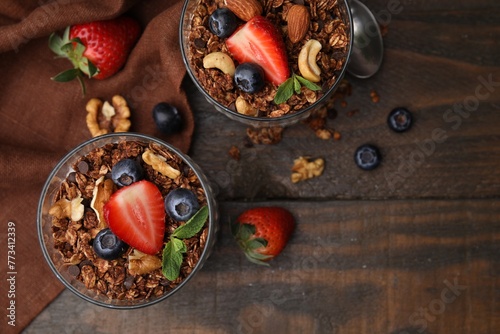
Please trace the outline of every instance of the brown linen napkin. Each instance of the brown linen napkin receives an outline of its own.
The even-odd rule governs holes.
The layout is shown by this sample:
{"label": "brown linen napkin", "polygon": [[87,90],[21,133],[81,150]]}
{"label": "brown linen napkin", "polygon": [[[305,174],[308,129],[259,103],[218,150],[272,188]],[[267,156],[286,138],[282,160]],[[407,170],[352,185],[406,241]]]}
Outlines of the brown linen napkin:
{"label": "brown linen napkin", "polygon": [[[172,143],[184,152],[188,151],[194,126],[192,113],[181,85],[185,72],[178,44],[178,30],[182,1],[153,1],[59,0],[6,0],[0,2],[0,221],[0,246],[2,280],[0,297],[1,333],[20,332],[49,303],[62,291],[63,287],[49,269],[40,250],[36,227],[36,212],[41,189],[48,175],[59,159],[72,148],[91,137],[85,122],[85,104],[93,96],[109,101],[115,93],[127,98],[132,111],[132,131],[153,135]],[[50,32],[63,30],[67,25],[116,17],[124,13],[137,18],[141,23],[143,31],[124,68],[117,75],[102,81],[86,80],[87,93],[84,98],[77,81],[64,84],[53,82],[49,78],[72,65],[66,59],[55,59],[47,44]],[[164,137],[156,131],[151,112],[154,105],[162,100],[178,107],[185,120],[183,132],[174,136]],[[8,324],[12,311],[7,309],[15,302],[15,327]],[[8,237],[15,236],[15,247],[8,248]],[[13,255],[11,264],[15,267],[8,268],[8,254]],[[15,280],[7,281],[12,275]]]}

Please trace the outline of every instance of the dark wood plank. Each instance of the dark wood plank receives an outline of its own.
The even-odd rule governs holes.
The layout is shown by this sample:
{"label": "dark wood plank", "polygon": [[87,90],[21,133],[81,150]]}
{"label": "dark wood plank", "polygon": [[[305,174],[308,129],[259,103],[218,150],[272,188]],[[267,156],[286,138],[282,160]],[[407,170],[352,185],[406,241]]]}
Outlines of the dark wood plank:
{"label": "dark wood plank", "polygon": [[[458,93],[443,91],[441,99],[436,96],[425,96],[426,92],[413,92],[410,84],[403,88],[381,92],[382,101],[375,106],[368,99],[370,83],[360,83],[349,103],[349,107],[361,111],[352,117],[346,116],[348,107],[330,124],[343,135],[339,142],[319,140],[309,128],[301,124],[285,129],[282,142],[272,146],[259,145],[249,148],[245,147],[245,126],[226,121],[224,117],[206,107],[200,108],[203,101],[192,99],[198,110],[197,115],[198,127],[191,154],[207,173],[219,192],[221,199],[241,198],[250,199],[283,198],[338,198],[342,199],[369,198],[375,199],[394,198],[473,198],[494,197],[500,194],[500,171],[497,167],[500,163],[500,143],[498,129],[500,122],[500,108],[490,102],[481,103],[478,108],[463,117],[456,114],[451,114],[452,103],[459,102],[467,91],[473,92],[478,82],[471,73],[471,83]],[[326,162],[325,172],[320,178],[297,184],[291,183],[290,176],[293,161],[300,156],[323,157]],[[365,172],[358,169],[353,162],[353,155],[356,147],[367,142],[379,145],[385,160],[381,168],[371,172]],[[387,113],[393,108],[401,105],[410,107],[416,119],[415,126],[407,133],[401,134],[391,133],[386,124]],[[233,144],[241,150],[241,161],[234,161],[227,152]],[[394,50],[393,55],[415,63],[415,68],[425,65],[426,60],[422,59],[417,63],[414,57],[406,57]],[[392,78],[381,73],[381,82]],[[416,87],[422,87],[426,84],[423,79]],[[413,75],[418,76],[416,69]]]}
{"label": "dark wood plank", "polygon": [[[282,141],[278,145],[244,147],[246,126],[230,120],[213,109],[189,81],[185,82],[196,117],[196,129],[191,154],[210,177],[221,203],[221,233],[212,256],[186,289],[173,296],[170,300],[148,308],[127,312],[107,310],[85,303],[66,291],[35,319],[25,333],[65,332],[70,333],[168,332],[177,333],[419,333],[497,333],[500,327],[500,263],[498,259],[500,235],[500,132],[500,57],[500,2],[491,0],[444,0],[440,1],[400,0],[402,11],[388,15],[390,0],[364,1],[389,28],[384,40],[386,51],[383,67],[375,77],[364,81],[347,77],[354,89],[345,106],[337,105],[338,117],[327,123],[343,135],[340,141],[321,141],[303,123],[287,128]],[[297,218],[298,228],[286,251],[268,268],[257,268],[246,261],[229,234],[227,225],[241,210],[259,204],[288,206]],[[296,184],[290,182],[290,170],[294,159],[300,156],[324,157],[327,167],[322,177]],[[372,172],[362,172],[352,163],[355,147],[366,142],[379,144],[384,156],[383,166]],[[386,127],[386,117],[391,108],[405,105],[414,112],[416,124],[408,133],[396,135]],[[241,161],[235,161],[227,154],[232,144],[241,149]],[[469,111],[455,114],[449,112],[463,103],[470,103]],[[370,98],[371,89],[378,92],[381,102],[373,103]],[[484,80],[495,82],[488,88],[480,88]]]}
{"label": "dark wood plank", "polygon": [[230,235],[227,223],[252,204],[233,202],[222,204],[221,231],[216,248],[203,269],[184,290],[173,296],[170,300],[148,308],[125,312],[103,309],[85,303],[66,291],[57,299],[31,324],[26,333],[50,332],[54,327],[69,332],[104,332],[109,333],[138,332],[207,333],[417,333],[493,333],[500,325],[500,264],[498,260],[500,233],[500,202],[496,200],[469,200],[421,201],[373,201],[281,202],[271,203],[290,208],[297,220],[297,230],[287,248],[272,264],[271,268],[258,267],[247,262]]}
{"label": "dark wood plank", "polygon": [[[337,142],[320,140],[303,124],[286,128],[282,142],[273,146],[246,148],[244,142],[246,126],[228,121],[209,106],[188,80],[186,84],[197,116],[197,130],[191,154],[208,173],[219,190],[222,199],[311,198],[335,198],[344,199],[367,198],[377,199],[392,198],[481,198],[498,196],[500,180],[499,159],[500,142],[497,126],[500,122],[500,58],[496,56],[500,51],[500,26],[495,18],[500,17],[499,5],[481,1],[472,5],[466,1],[439,3],[404,1],[404,9],[400,14],[392,16],[385,42],[386,48],[384,66],[374,78],[363,80],[346,77],[354,86],[346,107],[337,106],[338,118],[329,121],[329,126],[342,133],[342,140]],[[289,176],[293,160],[301,155],[325,158],[327,165],[324,175],[318,179],[295,185],[290,182]],[[371,142],[380,146],[385,160],[383,167],[372,173],[360,172],[353,163],[353,153],[357,146],[366,142]],[[396,106],[405,106],[414,112],[416,120],[414,128],[404,134],[391,133],[386,124],[387,113]],[[233,161],[227,153],[232,144],[239,147],[243,156],[240,162]],[[372,6],[376,12],[384,12],[384,1],[375,1]],[[380,103],[373,103],[369,97],[372,89],[380,94]],[[360,110],[350,117],[351,110]]]}

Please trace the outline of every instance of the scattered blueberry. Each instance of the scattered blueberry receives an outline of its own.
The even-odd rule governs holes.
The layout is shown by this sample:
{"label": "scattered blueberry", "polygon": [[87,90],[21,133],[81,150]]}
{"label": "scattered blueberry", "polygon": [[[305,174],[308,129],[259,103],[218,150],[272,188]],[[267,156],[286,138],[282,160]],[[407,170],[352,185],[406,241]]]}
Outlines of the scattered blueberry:
{"label": "scattered blueberry", "polygon": [[168,215],[173,219],[177,221],[185,221],[192,217],[195,213],[199,210],[200,206],[196,196],[191,190],[184,188],[177,188],[168,193],[165,199],[165,208]]}
{"label": "scattered blueberry", "polygon": [[123,159],[114,165],[111,172],[111,177],[114,183],[120,186],[127,186],[142,179],[144,176],[144,171],[142,167],[137,160],[131,159]]}
{"label": "scattered blueberry", "polygon": [[389,113],[387,121],[389,126],[393,131],[398,132],[402,132],[406,131],[411,127],[413,118],[411,113],[408,109],[401,107],[396,108]]}
{"label": "scattered blueberry", "polygon": [[96,236],[93,242],[93,248],[97,256],[103,259],[107,260],[111,260],[115,259],[119,257],[126,252],[129,246],[124,242],[117,237],[109,228],[107,228],[100,231]]}
{"label": "scattered blueberry", "polygon": [[245,92],[250,93],[255,93],[259,91],[264,87],[265,83],[264,72],[262,68],[258,65],[254,63],[242,63],[236,67],[234,79],[236,84],[238,88]]}
{"label": "scattered blueberry", "polygon": [[220,8],[216,10],[210,15],[209,20],[209,27],[212,33],[221,38],[225,38],[230,36],[236,29],[239,23],[237,18],[234,13],[227,8],[223,7],[225,8]]}
{"label": "scattered blueberry", "polygon": [[165,102],[161,102],[154,107],[152,112],[154,121],[159,131],[165,134],[170,134],[181,131],[182,126],[182,119],[180,114],[178,110],[173,106]]}
{"label": "scattered blueberry", "polygon": [[372,145],[366,144],[357,148],[354,157],[355,162],[358,167],[365,170],[372,170],[376,168],[380,164],[381,160],[381,155],[379,149]]}

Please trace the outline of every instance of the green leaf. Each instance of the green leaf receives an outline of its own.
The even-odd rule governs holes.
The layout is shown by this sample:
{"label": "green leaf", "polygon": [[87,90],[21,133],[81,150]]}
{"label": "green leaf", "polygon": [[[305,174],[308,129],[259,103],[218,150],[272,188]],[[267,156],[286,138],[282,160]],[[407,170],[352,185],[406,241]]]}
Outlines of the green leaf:
{"label": "green leaf", "polygon": [[205,223],[208,217],[209,212],[207,206],[203,206],[203,207],[199,209],[197,213],[190,218],[185,224],[180,226],[173,232],[172,237],[175,237],[183,239],[190,238],[197,234],[201,230]]}
{"label": "green leaf", "polygon": [[253,238],[255,239],[251,239],[247,244],[247,248],[250,250],[255,250],[262,247],[266,247],[268,243],[264,238]]}
{"label": "green leaf", "polygon": [[182,240],[176,238],[172,238],[171,241],[173,244],[174,250],[179,252],[184,253],[187,251],[187,248],[185,244]]}
{"label": "green leaf", "polygon": [[266,266],[270,267],[270,264],[265,261],[268,260],[272,258],[273,257],[269,255],[265,255],[257,253],[252,252],[250,253],[245,253],[246,256],[249,261],[255,264]]}
{"label": "green leaf", "polygon": [[256,232],[256,230],[255,225],[243,223],[245,224],[240,224],[240,227],[237,236],[240,240],[246,241],[250,239]]}
{"label": "green leaf", "polygon": [[303,85],[309,89],[315,91],[321,90],[321,87],[310,81],[302,77],[303,76],[296,75],[297,80]]}
{"label": "green leaf", "polygon": [[279,86],[274,99],[274,103],[279,105],[280,104],[285,102],[293,95],[294,89],[294,84],[293,77],[291,77]]}
{"label": "green leaf", "polygon": [[97,67],[89,60],[87,58],[88,70],[89,77],[92,77],[96,75],[99,71]]}
{"label": "green leaf", "polygon": [[65,49],[63,48],[69,41],[69,35],[70,27],[67,27],[64,33],[62,38],[58,35],[56,33],[52,33],[49,38],[49,48],[60,57],[67,57],[67,53]]}
{"label": "green leaf", "polygon": [[181,265],[183,260],[183,256],[181,252],[176,249],[175,241],[169,241],[165,246],[162,255],[162,273],[168,280],[172,281],[176,280],[179,276]]}
{"label": "green leaf", "polygon": [[51,79],[58,82],[68,82],[77,78],[81,75],[81,73],[79,69],[70,69],[57,74],[55,77],[51,78]]}
{"label": "green leaf", "polygon": [[54,33],[52,33],[49,38],[49,48],[55,53],[60,56],[64,56],[64,54],[61,49],[63,45],[63,41],[60,36]]}
{"label": "green leaf", "polygon": [[[72,43],[68,43],[74,48],[73,51],[76,56],[75,58],[78,59],[82,58],[84,53],[86,49],[85,45],[83,44],[79,38],[74,38],[76,39],[72,39]],[[75,45],[71,44],[74,43],[75,43]]]}
{"label": "green leaf", "polygon": [[286,102],[294,93],[298,95],[301,93],[301,86],[304,86],[311,90],[316,91],[321,90],[321,87],[306,79],[301,76],[297,75],[293,73],[292,76],[279,86],[274,99],[274,104],[280,104]]}
{"label": "green leaf", "polygon": [[70,26],[67,26],[63,34],[63,41],[65,42],[69,41],[70,30]]}
{"label": "green leaf", "polygon": [[296,94],[300,94],[301,92],[301,85],[295,74],[292,75],[294,86],[294,90]]}

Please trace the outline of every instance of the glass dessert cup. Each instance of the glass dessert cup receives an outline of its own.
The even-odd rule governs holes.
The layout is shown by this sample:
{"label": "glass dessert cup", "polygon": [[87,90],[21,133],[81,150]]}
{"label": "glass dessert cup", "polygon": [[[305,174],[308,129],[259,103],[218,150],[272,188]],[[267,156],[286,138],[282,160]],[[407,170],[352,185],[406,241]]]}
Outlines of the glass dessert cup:
{"label": "glass dessert cup", "polygon": [[[99,306],[116,309],[133,309],[148,306],[164,300],[185,286],[188,282],[201,268],[209,256],[214,245],[218,228],[218,214],[214,195],[207,179],[197,164],[188,157],[169,144],[153,137],[141,134],[129,133],[114,133],[97,137],[82,143],[71,151],[58,163],[49,176],[43,188],[37,212],[37,225],[39,241],[45,258],[52,271],[65,287],[83,299]],[[190,272],[178,285],[158,296],[151,295],[150,297],[142,299],[111,299],[104,294],[99,294],[91,289],[87,289],[83,282],[70,273],[70,267],[61,254],[55,247],[52,228],[52,216],[48,213],[55,201],[55,197],[64,181],[70,173],[74,172],[73,167],[80,157],[85,156],[95,149],[110,144],[118,143],[124,141],[133,141],[148,144],[155,144],[177,156],[194,172],[205,194],[209,214],[207,226],[206,242],[199,259]]]}
{"label": "glass dessert cup", "polygon": [[328,87],[322,87],[322,95],[314,102],[299,110],[294,111],[278,117],[256,116],[247,115],[237,112],[234,107],[234,104],[227,106],[221,103],[211,96],[200,82],[195,74],[195,70],[192,65],[190,59],[191,50],[190,49],[189,36],[195,10],[200,2],[200,0],[186,0],[183,7],[181,18],[179,34],[180,40],[182,57],[190,77],[198,89],[215,109],[230,118],[250,126],[257,127],[289,126],[305,119],[325,105],[341,83],[346,72],[352,51],[353,39],[353,28],[351,12],[347,0],[338,0],[338,6],[341,18],[347,29],[346,33],[348,40],[346,56],[343,62],[341,69],[337,72],[335,81]]}

